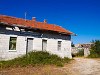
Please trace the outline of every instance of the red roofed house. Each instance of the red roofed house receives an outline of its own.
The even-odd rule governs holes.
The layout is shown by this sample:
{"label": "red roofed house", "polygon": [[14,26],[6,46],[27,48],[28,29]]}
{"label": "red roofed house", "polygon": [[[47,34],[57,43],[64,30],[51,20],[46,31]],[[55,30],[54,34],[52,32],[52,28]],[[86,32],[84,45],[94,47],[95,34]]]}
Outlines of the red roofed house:
{"label": "red roofed house", "polygon": [[27,20],[4,15],[0,15],[0,60],[7,60],[15,58],[27,53],[31,51],[46,51],[52,54],[56,54],[61,57],[63,58],[64,57],[72,58],[71,53],[71,34],[73,34],[73,33],[59,26],[52,24],[48,24],[45,19],[44,22],[37,22],[35,18],[32,18],[32,20]]}

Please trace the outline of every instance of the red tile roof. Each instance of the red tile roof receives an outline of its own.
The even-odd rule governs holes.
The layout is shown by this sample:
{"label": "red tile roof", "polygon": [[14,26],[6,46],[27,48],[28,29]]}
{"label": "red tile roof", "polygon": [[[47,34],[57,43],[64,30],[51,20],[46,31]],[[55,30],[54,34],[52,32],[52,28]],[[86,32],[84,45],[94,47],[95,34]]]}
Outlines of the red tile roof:
{"label": "red tile roof", "polygon": [[54,31],[60,33],[69,34],[67,35],[73,34],[73,33],[59,26],[52,24],[48,24],[43,22],[39,22],[31,20],[27,20],[19,18],[8,16],[4,15],[0,15],[0,22],[6,23],[10,25],[23,26],[34,28],[35,28],[43,30],[48,30],[46,31],[50,30],[48,31]]}

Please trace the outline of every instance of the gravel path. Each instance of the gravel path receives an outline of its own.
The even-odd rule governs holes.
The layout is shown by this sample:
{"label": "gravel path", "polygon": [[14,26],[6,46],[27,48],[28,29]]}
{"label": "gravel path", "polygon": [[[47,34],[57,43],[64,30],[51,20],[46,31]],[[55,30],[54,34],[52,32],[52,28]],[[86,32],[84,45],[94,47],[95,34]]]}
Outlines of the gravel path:
{"label": "gravel path", "polygon": [[[68,75],[100,75],[100,59],[95,59],[81,58],[75,58],[74,57],[75,61],[68,65],[62,68],[66,68],[64,69],[66,70]],[[69,70],[68,68],[69,66]]]}

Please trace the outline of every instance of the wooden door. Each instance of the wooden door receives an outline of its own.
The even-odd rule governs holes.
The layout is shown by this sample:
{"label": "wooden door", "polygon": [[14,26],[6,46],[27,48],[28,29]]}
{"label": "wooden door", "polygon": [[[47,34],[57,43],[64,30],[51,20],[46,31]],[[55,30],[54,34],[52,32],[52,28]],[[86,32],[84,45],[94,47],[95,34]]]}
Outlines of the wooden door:
{"label": "wooden door", "polygon": [[45,51],[46,51],[47,47],[47,40],[42,40],[42,50]]}
{"label": "wooden door", "polygon": [[27,38],[27,52],[29,52],[33,50],[33,38]]}

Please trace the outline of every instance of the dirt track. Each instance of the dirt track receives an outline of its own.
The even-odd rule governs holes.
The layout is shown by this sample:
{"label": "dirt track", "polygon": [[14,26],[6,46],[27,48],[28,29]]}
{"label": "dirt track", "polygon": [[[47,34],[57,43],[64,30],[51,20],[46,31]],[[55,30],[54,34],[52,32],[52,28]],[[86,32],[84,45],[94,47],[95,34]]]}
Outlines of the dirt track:
{"label": "dirt track", "polygon": [[[88,59],[88,58],[74,58],[76,60],[73,63],[67,65],[67,66],[65,66],[65,68],[69,67],[69,69],[66,69],[66,71],[69,71],[67,72],[68,73],[68,75],[100,75],[100,59]],[[69,73],[68,72],[69,72]]]}
{"label": "dirt track", "polygon": [[63,67],[59,67],[51,66],[52,65],[48,66],[36,67],[29,67],[25,68],[27,67],[23,68],[11,68],[0,71],[0,75],[100,75],[100,59],[95,59],[81,58],[73,58],[76,59],[71,62],[72,63],[67,64]]}

